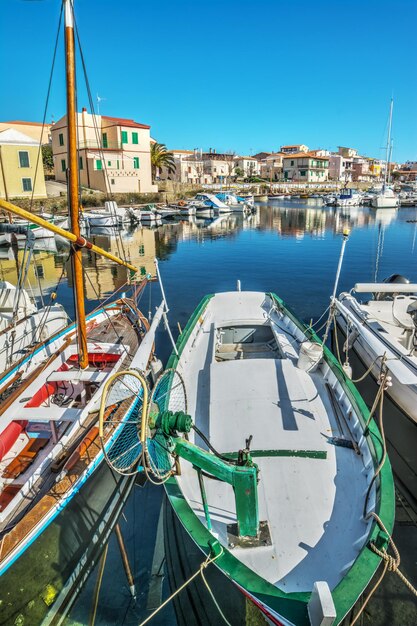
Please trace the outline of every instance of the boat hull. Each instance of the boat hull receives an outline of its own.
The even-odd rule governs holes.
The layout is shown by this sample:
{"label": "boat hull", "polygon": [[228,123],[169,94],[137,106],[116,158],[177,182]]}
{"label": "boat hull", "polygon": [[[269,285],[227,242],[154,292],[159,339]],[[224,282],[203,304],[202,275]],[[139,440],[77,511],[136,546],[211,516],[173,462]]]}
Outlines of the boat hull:
{"label": "boat hull", "polygon": [[16,623],[16,618],[24,619],[23,623],[28,624],[57,625],[61,623],[75,599],[77,593],[99,559],[102,550],[120,514],[133,485],[134,477],[123,477],[114,473],[106,463],[102,462],[88,479],[73,496],[70,501],[57,515],[52,521],[41,528],[35,541],[26,548],[22,545],[22,553],[8,570],[1,576],[0,607],[0,626]]}

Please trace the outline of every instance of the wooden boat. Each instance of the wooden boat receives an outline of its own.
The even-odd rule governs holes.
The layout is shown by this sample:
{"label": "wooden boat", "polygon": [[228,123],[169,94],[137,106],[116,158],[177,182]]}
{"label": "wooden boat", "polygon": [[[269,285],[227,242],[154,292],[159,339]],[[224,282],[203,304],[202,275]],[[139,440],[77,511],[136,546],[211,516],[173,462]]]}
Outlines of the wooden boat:
{"label": "wooden boat", "polygon": [[[260,609],[270,623],[285,625],[340,624],[365,590],[382,560],[371,547],[384,540],[375,514],[391,533],[394,519],[394,487],[388,459],[375,477],[382,453],[380,432],[372,420],[366,428],[369,414],[362,399],[335,359],[310,328],[303,325],[275,294],[239,291],[208,296],[198,306],[180,337],[168,364],[184,382],[187,411],[195,423],[186,439],[170,436],[181,467],[165,481],[167,496],[177,516],[204,555],[214,555],[218,575],[232,580],[238,589]],[[173,409],[170,398],[160,409]]]}
{"label": "wooden boat", "polygon": [[[98,414],[103,388],[114,373],[138,365],[146,373],[153,351],[154,336],[158,316],[154,318],[151,339],[141,342],[150,326],[136,306],[135,299],[124,297],[85,315],[82,247],[98,253],[136,273],[137,268],[90,243],[79,234],[79,202],[75,96],[75,50],[72,0],[64,0],[67,94],[69,211],[72,228],[69,232],[5,201],[0,201],[0,207],[71,241],[71,265],[77,322],[35,346],[20,362],[2,374],[0,381],[0,624],[58,624],[62,622],[80,586],[94,565],[115,523],[135,478],[114,474],[104,461],[107,447],[117,441],[119,430],[113,427],[114,419],[121,425],[129,421],[141,405],[141,392],[114,398],[105,407],[105,420],[99,437]],[[134,286],[136,291],[145,286],[146,281]]]}

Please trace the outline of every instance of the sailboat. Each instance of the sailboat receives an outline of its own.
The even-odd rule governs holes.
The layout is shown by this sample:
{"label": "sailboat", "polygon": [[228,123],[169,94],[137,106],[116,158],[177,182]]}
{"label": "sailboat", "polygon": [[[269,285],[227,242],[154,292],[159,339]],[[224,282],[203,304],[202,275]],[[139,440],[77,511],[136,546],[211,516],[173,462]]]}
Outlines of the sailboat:
{"label": "sailboat", "polygon": [[[206,295],[192,315],[168,363],[165,393],[153,394],[150,405],[159,407],[159,416],[151,416],[142,431],[150,434],[143,438],[145,464],[164,483],[168,499],[182,525],[206,558],[213,562],[219,576],[232,581],[238,590],[262,612],[269,623],[284,625],[340,624],[366,589],[382,560],[372,547],[383,540],[382,525],[390,534],[394,518],[394,493],[392,473],[388,459],[379,467],[382,453],[381,436],[357,390],[312,329],[303,325],[276,294],[242,291]],[[173,451],[175,462],[168,457],[164,467],[160,460],[161,450]],[[177,389],[183,384],[181,407]]]}
{"label": "sailboat", "polygon": [[[115,373],[138,365],[147,374],[153,353],[154,336],[160,315],[155,315],[151,326],[137,308],[135,298],[121,297],[85,315],[82,247],[98,253],[134,272],[137,268],[92,244],[80,235],[79,224],[78,161],[75,110],[75,54],[73,0],[63,0],[65,19],[65,44],[68,133],[68,184],[70,232],[5,201],[0,201],[0,207],[71,241],[71,261],[76,317],[76,322],[33,347],[26,356],[0,376],[0,624],[60,624],[69,609],[77,591],[95,564],[130,492],[134,477],[115,474],[103,460],[108,446],[118,438],[118,430],[111,425],[116,420],[123,425],[141,406],[141,391],[114,399],[104,408],[106,420],[99,440],[97,422],[103,387]],[[134,287],[138,291],[146,285],[146,279]]]}
{"label": "sailboat", "polygon": [[392,125],[393,99],[391,99],[390,106],[389,120],[386,150],[386,165],[384,173],[384,180],[382,190],[371,199],[371,206],[375,208],[393,208],[399,206],[399,199],[389,185],[390,175],[390,164],[392,149],[391,133]]}

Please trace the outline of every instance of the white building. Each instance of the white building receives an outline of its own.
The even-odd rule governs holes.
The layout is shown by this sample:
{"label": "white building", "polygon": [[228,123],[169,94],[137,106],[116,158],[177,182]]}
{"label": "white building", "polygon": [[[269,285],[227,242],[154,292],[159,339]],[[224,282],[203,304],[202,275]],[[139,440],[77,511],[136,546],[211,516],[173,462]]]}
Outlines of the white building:
{"label": "white building", "polygon": [[289,145],[281,146],[280,151],[281,152],[287,154],[295,154],[301,152],[305,152],[305,153],[309,152],[309,147],[303,144],[297,144],[295,145]]}
{"label": "white building", "polygon": [[248,156],[237,156],[234,158],[235,166],[235,172],[237,169],[244,173],[241,175],[246,178],[255,177],[260,175],[260,164],[256,158]]}
{"label": "white building", "polygon": [[329,163],[328,157],[318,157],[309,153],[301,152],[296,154],[289,154],[283,158],[283,166],[284,180],[290,182],[321,183],[328,181]]}
{"label": "white building", "polygon": [[267,179],[272,182],[282,180],[283,176],[283,158],[287,155],[279,152],[270,154],[264,158],[260,162],[260,176]]}
{"label": "white building", "polygon": [[329,156],[329,177],[331,180],[345,182],[351,182],[353,177],[353,164],[354,162],[352,157],[346,157],[341,154],[334,153]]}

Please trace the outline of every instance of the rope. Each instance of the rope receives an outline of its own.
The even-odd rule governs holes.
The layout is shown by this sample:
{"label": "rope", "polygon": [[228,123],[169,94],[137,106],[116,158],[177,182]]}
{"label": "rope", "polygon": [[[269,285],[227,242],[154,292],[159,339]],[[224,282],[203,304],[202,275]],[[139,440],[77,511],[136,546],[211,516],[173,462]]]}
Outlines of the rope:
{"label": "rope", "polygon": [[94,626],[95,624],[99,598],[105,567],[107,557],[108,547],[108,541],[105,546],[104,551],[101,557],[99,564],[99,569],[95,587],[94,592],[92,611],[90,617],[89,622],[89,626]]}
{"label": "rope", "polygon": [[[160,611],[176,596],[194,580],[197,576],[201,575],[204,581],[204,571],[210,564],[215,562],[224,552],[223,547],[221,547],[221,552],[217,555],[213,557],[208,556],[204,562],[200,566],[198,570],[182,585],[170,596],[154,611],[143,621],[138,626],[143,626],[147,623]],[[221,611],[219,607],[217,602],[215,600],[215,604],[219,611],[226,624],[230,626],[230,624],[226,619],[224,615]],[[214,597],[211,590],[208,586],[207,582],[205,582],[209,590],[214,600]]]}
{"label": "rope", "polygon": [[379,516],[374,512],[370,512],[366,518],[373,517],[376,521],[381,530],[387,534],[389,539],[388,541],[393,551],[394,556],[390,555],[384,547],[381,551],[372,541],[369,545],[370,549],[384,561],[384,565],[382,573],[371,590],[359,611],[349,626],[354,626],[354,625],[362,614],[366,606],[382,581],[387,571],[396,573],[413,595],[417,596],[417,590],[400,570],[400,554],[390,534]]}

